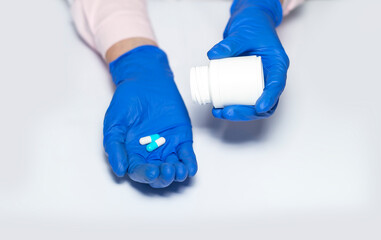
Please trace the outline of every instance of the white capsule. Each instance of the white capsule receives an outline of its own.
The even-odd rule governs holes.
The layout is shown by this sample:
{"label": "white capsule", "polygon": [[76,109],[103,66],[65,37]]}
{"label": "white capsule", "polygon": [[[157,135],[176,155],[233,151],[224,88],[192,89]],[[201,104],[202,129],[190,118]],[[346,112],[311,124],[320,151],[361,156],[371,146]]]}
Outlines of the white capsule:
{"label": "white capsule", "polygon": [[140,138],[139,142],[141,145],[145,145],[155,141],[160,138],[160,135],[158,134],[154,134],[152,135]]}
{"label": "white capsule", "polygon": [[161,137],[159,138],[155,141],[147,145],[146,149],[148,152],[152,152],[153,151],[164,144],[165,144],[166,140],[164,137]]}
{"label": "white capsule", "polygon": [[158,146],[159,147],[163,145],[164,143],[165,145],[166,139],[163,137],[158,138],[156,141],[155,141]]}

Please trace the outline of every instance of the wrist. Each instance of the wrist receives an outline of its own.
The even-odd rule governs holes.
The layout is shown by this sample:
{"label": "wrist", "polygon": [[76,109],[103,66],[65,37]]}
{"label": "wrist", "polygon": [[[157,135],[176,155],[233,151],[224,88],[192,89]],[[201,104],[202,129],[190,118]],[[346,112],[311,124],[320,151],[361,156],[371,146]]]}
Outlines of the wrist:
{"label": "wrist", "polygon": [[157,43],[150,39],[137,37],[135,38],[131,38],[120,41],[115,44],[108,49],[106,53],[106,59],[107,63],[110,63],[118,58],[125,53],[128,52],[133,49],[141,46],[148,45],[157,46]]}
{"label": "wrist", "polygon": [[132,76],[136,77],[139,76],[143,76],[149,74],[156,74],[158,69],[163,70],[167,70],[171,73],[168,61],[167,56],[163,50],[156,46],[152,45],[142,45],[124,53],[115,60],[110,62],[109,66],[113,81],[117,85],[124,81]]}

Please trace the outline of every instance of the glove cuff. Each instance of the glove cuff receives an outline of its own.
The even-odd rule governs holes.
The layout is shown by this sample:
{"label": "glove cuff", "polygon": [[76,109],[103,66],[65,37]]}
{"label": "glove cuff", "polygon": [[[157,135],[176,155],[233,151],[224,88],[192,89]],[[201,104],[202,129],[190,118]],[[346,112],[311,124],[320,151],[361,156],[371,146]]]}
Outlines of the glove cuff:
{"label": "glove cuff", "polygon": [[125,53],[109,64],[109,67],[113,82],[117,85],[124,81],[128,79],[128,77],[135,75],[131,73],[138,71],[143,73],[148,72],[154,69],[156,69],[159,64],[161,69],[167,69],[170,71],[168,60],[165,52],[156,46],[150,45],[144,45],[133,49]]}
{"label": "glove cuff", "polygon": [[261,8],[263,10],[269,13],[273,20],[275,25],[275,27],[279,26],[282,21],[283,17],[283,11],[282,6],[280,0],[234,0],[234,1],[231,7],[231,12],[232,16],[236,11],[242,10],[242,8],[253,7]]}

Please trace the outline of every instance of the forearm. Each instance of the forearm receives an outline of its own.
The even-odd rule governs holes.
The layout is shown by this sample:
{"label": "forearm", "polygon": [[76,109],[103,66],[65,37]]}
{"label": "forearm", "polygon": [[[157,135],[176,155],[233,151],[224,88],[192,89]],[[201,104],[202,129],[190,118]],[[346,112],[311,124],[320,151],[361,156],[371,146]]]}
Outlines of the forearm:
{"label": "forearm", "polygon": [[83,0],[74,0],[71,8],[74,22],[80,35],[88,45],[94,49],[103,57],[108,61],[114,59],[119,56],[121,51],[126,51],[140,45],[156,45],[153,31],[148,17],[145,0]]}

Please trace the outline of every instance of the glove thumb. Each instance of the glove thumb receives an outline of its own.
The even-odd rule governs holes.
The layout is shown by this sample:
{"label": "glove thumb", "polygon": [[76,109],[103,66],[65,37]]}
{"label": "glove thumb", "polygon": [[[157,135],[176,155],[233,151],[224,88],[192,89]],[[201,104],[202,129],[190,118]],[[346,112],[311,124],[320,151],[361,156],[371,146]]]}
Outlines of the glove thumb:
{"label": "glove thumb", "polygon": [[209,59],[211,60],[237,56],[242,53],[241,48],[241,46],[234,37],[228,37],[223,40],[210,49],[207,54]]}

